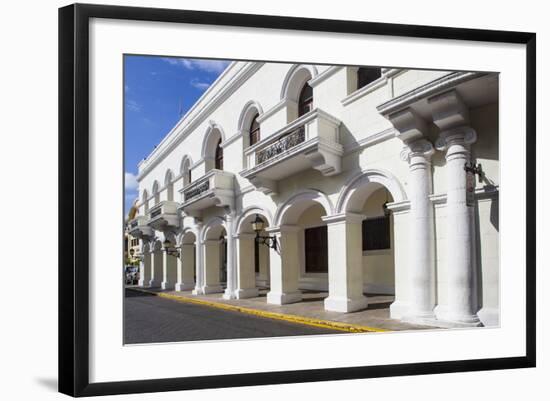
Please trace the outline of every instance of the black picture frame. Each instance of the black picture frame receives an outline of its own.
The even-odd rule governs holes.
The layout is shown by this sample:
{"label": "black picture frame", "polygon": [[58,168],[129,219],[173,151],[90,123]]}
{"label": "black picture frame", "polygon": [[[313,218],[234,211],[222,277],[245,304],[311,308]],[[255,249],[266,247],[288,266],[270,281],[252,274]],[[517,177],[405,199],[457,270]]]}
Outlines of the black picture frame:
{"label": "black picture frame", "polygon": [[[536,295],[535,291],[536,269],[536,183],[535,172],[536,71],[536,33],[392,24],[258,15],[98,5],[74,4],[59,9],[59,294],[59,391],[72,396],[88,396],[258,385],[412,375],[534,367],[536,363]],[[88,281],[89,197],[88,100],[89,22],[91,18],[150,21],[330,32],[523,44],[526,48],[526,185],[526,336],[526,352],[524,356],[515,357],[390,365],[306,370],[114,382],[89,383],[89,298]]]}

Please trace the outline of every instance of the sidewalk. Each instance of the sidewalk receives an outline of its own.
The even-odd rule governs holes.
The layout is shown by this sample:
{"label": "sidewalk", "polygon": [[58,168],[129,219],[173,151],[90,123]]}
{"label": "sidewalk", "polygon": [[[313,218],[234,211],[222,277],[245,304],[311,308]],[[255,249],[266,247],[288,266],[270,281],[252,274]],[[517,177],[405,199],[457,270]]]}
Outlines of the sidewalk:
{"label": "sidewalk", "polygon": [[163,290],[156,288],[127,287],[127,288],[148,293],[182,302],[187,302],[269,318],[288,321],[296,323],[329,328],[349,332],[376,332],[435,329],[431,327],[411,324],[389,318],[389,307],[393,300],[393,295],[367,295],[369,299],[369,306],[366,310],[350,313],[332,312],[324,310],[323,299],[328,296],[328,292],[310,291],[303,291],[303,301],[298,303],[282,305],[266,304],[266,289],[261,289],[259,297],[236,300],[226,300],[222,298],[222,294],[192,295],[191,291],[183,291]]}

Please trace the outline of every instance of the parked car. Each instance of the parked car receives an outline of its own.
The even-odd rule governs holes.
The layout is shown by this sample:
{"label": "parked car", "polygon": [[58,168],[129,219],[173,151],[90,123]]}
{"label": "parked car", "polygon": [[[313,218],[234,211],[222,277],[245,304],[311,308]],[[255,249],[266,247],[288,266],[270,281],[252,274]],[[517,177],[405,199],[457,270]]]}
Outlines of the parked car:
{"label": "parked car", "polygon": [[139,268],[136,266],[126,266],[125,269],[125,284],[137,284],[139,280]]}

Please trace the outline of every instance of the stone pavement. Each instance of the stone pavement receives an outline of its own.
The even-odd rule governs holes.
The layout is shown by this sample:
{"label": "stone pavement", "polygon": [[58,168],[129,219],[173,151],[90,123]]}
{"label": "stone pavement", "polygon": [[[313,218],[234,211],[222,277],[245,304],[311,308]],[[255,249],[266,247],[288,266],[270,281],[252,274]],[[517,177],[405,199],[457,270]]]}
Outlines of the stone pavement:
{"label": "stone pavement", "polygon": [[180,291],[162,290],[158,288],[140,289],[148,292],[167,295],[173,298],[178,297],[183,301],[190,300],[203,301],[213,307],[226,305],[231,306],[236,306],[257,311],[259,315],[263,312],[288,315],[290,318],[295,316],[324,321],[371,328],[375,331],[396,331],[430,329],[440,329],[429,326],[423,326],[402,322],[389,317],[389,307],[395,297],[391,295],[367,295],[369,302],[369,306],[366,310],[350,313],[333,312],[324,310],[323,299],[328,296],[328,292],[311,291],[303,290],[303,301],[294,304],[278,305],[267,304],[266,299],[267,289],[261,289],[258,297],[238,300],[224,300],[221,293],[202,295],[192,295],[191,291]]}

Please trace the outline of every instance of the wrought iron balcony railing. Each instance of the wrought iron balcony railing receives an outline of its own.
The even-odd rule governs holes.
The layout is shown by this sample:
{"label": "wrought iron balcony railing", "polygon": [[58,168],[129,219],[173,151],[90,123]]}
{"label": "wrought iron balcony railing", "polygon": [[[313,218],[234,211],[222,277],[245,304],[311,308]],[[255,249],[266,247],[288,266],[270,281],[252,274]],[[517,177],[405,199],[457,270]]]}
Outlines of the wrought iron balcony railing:
{"label": "wrought iron balcony railing", "polygon": [[284,135],[277,140],[277,141],[256,153],[256,166],[268,160],[305,141],[305,126],[301,126],[287,134]]}
{"label": "wrought iron balcony railing", "polygon": [[210,186],[210,182],[211,181],[207,180],[199,183],[190,188],[184,190],[183,193],[184,202],[188,201],[192,199],[209,190]]}

